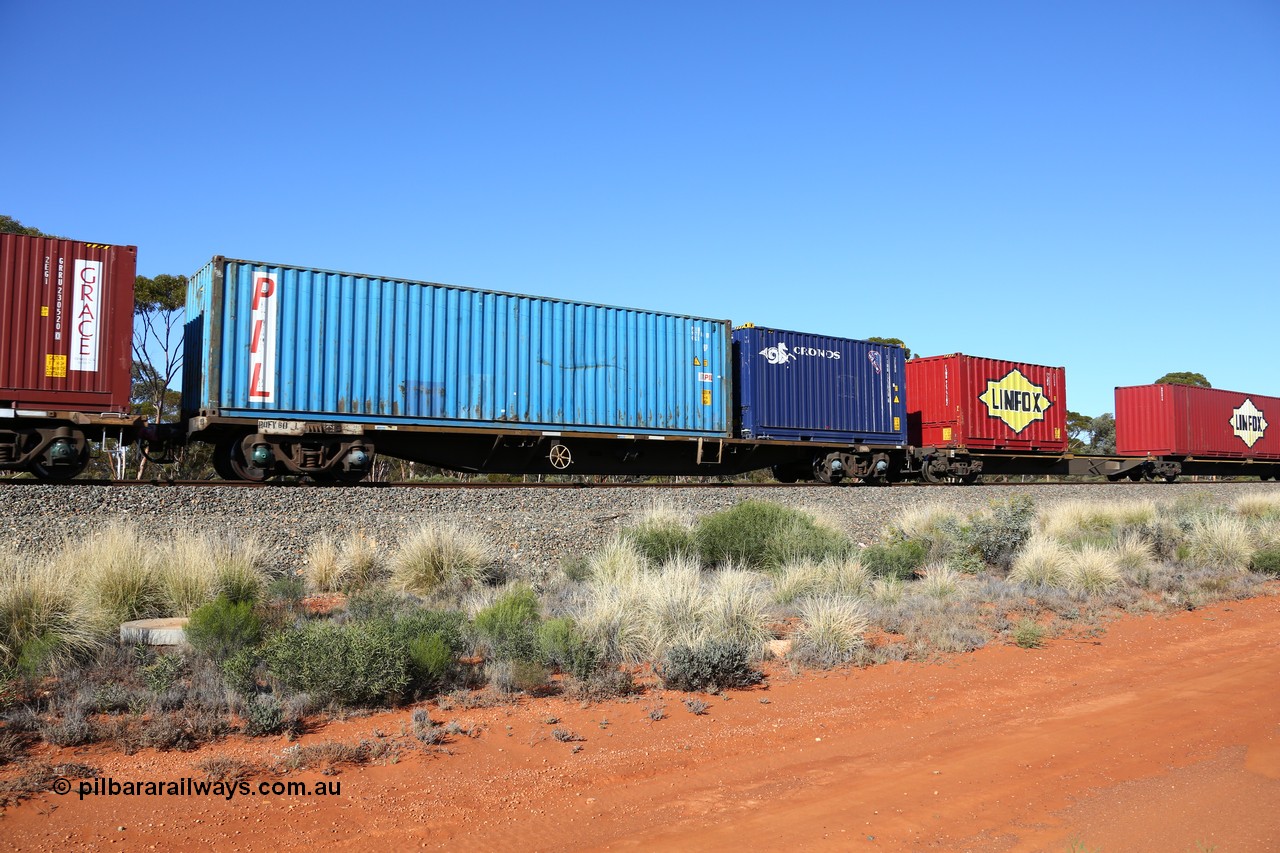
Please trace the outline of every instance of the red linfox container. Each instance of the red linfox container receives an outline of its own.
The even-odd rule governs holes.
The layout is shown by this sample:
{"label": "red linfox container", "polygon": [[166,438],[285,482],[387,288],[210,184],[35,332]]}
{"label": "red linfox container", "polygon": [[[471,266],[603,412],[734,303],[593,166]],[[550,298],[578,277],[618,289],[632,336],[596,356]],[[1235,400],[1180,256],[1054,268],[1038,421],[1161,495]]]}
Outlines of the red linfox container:
{"label": "red linfox container", "polygon": [[107,245],[54,238],[0,234],[0,409],[37,409],[99,413],[127,413],[129,409],[134,280],[136,272],[136,247]]}
{"label": "red linfox container", "polygon": [[911,445],[977,450],[1029,451],[1059,454],[1067,450],[1065,370],[1060,368],[957,354],[912,359],[906,363],[907,406],[909,438]]}
{"label": "red linfox container", "polygon": [[1280,398],[1216,389],[1171,384],[1144,385],[1115,388],[1117,453],[1126,456],[1168,456],[1234,459],[1280,460]]}

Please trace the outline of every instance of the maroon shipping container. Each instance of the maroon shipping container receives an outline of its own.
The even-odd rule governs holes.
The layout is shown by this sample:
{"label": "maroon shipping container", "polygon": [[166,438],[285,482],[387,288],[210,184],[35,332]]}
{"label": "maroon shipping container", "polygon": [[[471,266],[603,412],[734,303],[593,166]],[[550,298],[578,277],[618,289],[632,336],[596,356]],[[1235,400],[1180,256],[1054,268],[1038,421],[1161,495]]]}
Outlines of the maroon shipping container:
{"label": "maroon shipping container", "polygon": [[42,409],[94,413],[127,412],[129,408],[134,279],[136,268],[136,247],[107,245],[52,238],[5,234],[0,235],[0,409]]}
{"label": "maroon shipping container", "polygon": [[1029,451],[1059,453],[1067,451],[1065,369],[958,354],[913,359],[906,363],[907,408],[909,441],[912,445],[984,450]]}
{"label": "maroon shipping container", "polygon": [[1126,456],[1168,456],[1231,459],[1280,460],[1280,398],[1223,390],[1171,384],[1144,385],[1115,388],[1117,453]]}

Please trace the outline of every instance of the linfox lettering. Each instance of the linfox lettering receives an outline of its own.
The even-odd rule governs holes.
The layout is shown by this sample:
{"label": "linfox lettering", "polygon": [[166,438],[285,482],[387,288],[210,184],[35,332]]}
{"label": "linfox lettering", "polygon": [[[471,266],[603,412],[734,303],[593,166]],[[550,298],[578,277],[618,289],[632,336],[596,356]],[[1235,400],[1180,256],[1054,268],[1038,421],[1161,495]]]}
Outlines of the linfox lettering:
{"label": "linfox lettering", "polygon": [[1036,413],[1044,411],[1046,407],[1044,398],[1041,394],[1025,391],[1003,389],[998,396],[994,394],[992,409],[1014,412],[1025,412]]}

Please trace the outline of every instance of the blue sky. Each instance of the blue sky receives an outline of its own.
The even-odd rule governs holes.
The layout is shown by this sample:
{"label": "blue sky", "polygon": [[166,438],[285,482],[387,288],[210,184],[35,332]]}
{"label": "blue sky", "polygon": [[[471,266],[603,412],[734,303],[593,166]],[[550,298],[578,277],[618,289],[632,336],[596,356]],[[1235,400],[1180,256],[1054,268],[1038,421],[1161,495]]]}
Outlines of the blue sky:
{"label": "blue sky", "polygon": [[0,3],[0,46],[10,83],[0,90],[0,123],[8,165],[0,179],[0,211],[39,228],[86,240],[138,244],[141,274],[192,273],[215,254],[689,313],[839,336],[897,335],[922,354],[961,352],[1067,367],[1069,408],[1092,414],[1112,410],[1112,386],[1148,383],[1169,370],[1203,371],[1215,386],[1280,396],[1280,5],[1271,0],[1128,2],[554,3]]}

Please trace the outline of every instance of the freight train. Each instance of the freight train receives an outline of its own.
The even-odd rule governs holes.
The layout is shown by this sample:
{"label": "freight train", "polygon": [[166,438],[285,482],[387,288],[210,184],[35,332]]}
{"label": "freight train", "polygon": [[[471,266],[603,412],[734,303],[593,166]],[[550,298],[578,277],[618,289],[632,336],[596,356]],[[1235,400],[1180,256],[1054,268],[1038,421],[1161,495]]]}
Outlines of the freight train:
{"label": "freight train", "polygon": [[672,314],[216,256],[190,279],[187,296],[181,415],[176,423],[151,424],[129,410],[135,247],[0,234],[0,469],[30,472],[43,481],[67,481],[84,470],[94,439],[136,440],[153,459],[191,441],[212,445],[215,469],[225,479],[258,481],[289,475],[338,484],[367,477],[377,453],[460,471],[557,474],[726,475],[767,468],[781,481],[882,484],[911,478],[930,483],[974,483],[984,474],[1084,474],[1172,481],[1182,473],[1280,476],[1280,438],[1267,419],[1280,413],[1280,398],[1164,384],[1116,389],[1117,453],[1107,457],[1069,452],[1064,369],[956,354],[908,360],[899,346]]}

